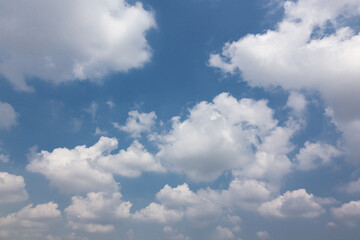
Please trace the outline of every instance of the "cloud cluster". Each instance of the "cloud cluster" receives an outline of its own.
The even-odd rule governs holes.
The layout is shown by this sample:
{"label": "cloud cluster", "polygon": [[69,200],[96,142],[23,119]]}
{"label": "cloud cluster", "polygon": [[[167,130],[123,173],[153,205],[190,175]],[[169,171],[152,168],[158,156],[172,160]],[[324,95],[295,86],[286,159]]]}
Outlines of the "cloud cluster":
{"label": "cloud cluster", "polygon": [[33,207],[32,203],[28,205],[19,211],[15,213],[10,214],[5,217],[0,218],[0,229],[2,233],[5,237],[9,237],[14,235],[18,237],[19,235],[24,234],[23,238],[26,240],[30,233],[38,233],[45,230],[48,226],[48,220],[55,219],[61,215],[61,213],[58,209],[58,205],[53,202],[47,202],[49,203],[39,204]]}
{"label": "cloud cluster", "polygon": [[259,207],[259,211],[261,215],[279,218],[313,218],[317,217],[326,212],[322,205],[326,204],[330,204],[334,202],[334,200],[330,198],[317,198],[312,194],[308,194],[305,189],[301,189],[293,191],[288,191],[282,195],[271,201],[264,203]]}
{"label": "cloud cluster", "polygon": [[70,227],[75,230],[78,229],[88,232],[101,232],[106,233],[114,230],[114,226],[111,224],[104,224],[103,221],[106,220],[111,220],[130,217],[130,209],[132,205],[130,202],[121,200],[122,196],[120,193],[89,192],[85,198],[80,196],[76,196],[72,197],[72,201],[70,205],[64,211],[66,214]]}
{"label": "cloud cluster", "polygon": [[[263,100],[257,101],[245,98],[238,100],[227,93],[221,93],[210,102],[200,102],[189,110],[189,115],[183,121],[178,117],[173,117],[170,131],[158,135],[156,140],[160,150],[155,156],[167,164],[169,169],[178,172],[184,172],[192,181],[211,181],[217,179],[225,170],[234,170],[238,176],[249,176],[259,178],[279,178],[290,171],[291,163],[285,155],[292,149],[290,139],[298,127],[296,123],[290,124],[290,122],[285,126],[278,126],[278,121],[273,118],[273,110],[267,106],[267,102]],[[276,165],[277,167],[270,167]]]}
{"label": "cloud cluster", "polygon": [[286,90],[303,89],[311,91],[318,91],[334,111],[334,119],[338,126],[342,130],[349,149],[348,153],[353,156],[353,161],[358,161],[359,151],[357,147],[360,142],[359,134],[360,130],[360,112],[355,103],[360,101],[360,96],[357,91],[360,87],[360,55],[356,53],[360,52],[360,34],[351,26],[352,19],[360,15],[360,3],[356,0],[333,1],[321,0],[300,0],[298,1],[285,1],[284,6],[284,17],[277,25],[274,30],[269,30],[261,34],[249,34],[235,42],[225,44],[221,54],[212,54],[209,61],[211,66],[219,68],[224,72],[232,74],[239,71],[244,79],[252,86],[281,86]]}
{"label": "cloud cluster", "polygon": [[0,204],[5,203],[10,203],[24,201],[28,199],[28,195],[25,189],[25,184],[24,179],[22,176],[18,176],[10,174],[6,172],[0,172],[0,193],[1,197],[0,200]]}
{"label": "cloud cluster", "polygon": [[113,174],[116,174],[128,177],[137,177],[143,172],[164,172],[163,167],[154,158],[151,154],[147,152],[141,144],[136,141],[131,144],[126,150],[121,150],[116,154],[110,154],[114,150],[118,148],[118,141],[114,138],[101,137],[97,143],[90,147],[82,146],[78,146],[73,149],[61,148],[54,149],[52,152],[42,151],[29,157],[31,162],[27,165],[27,169],[32,172],[37,172],[42,174],[49,180],[51,185],[66,193],[74,193],[101,192],[101,191],[114,192],[118,191],[118,185],[114,179]]}
{"label": "cloud cluster", "polygon": [[101,82],[103,77],[114,71],[125,71],[143,66],[151,57],[151,50],[145,37],[146,33],[156,26],[153,13],[144,9],[141,3],[131,5],[124,0],[69,0],[58,2],[51,2],[44,0],[38,0],[30,2],[23,0],[18,1],[0,1],[0,30],[3,36],[0,41],[0,73],[12,83],[16,89],[23,91],[29,91],[33,89],[25,82],[29,78],[38,78],[55,83],[59,83],[77,79],[81,80],[88,79]]}

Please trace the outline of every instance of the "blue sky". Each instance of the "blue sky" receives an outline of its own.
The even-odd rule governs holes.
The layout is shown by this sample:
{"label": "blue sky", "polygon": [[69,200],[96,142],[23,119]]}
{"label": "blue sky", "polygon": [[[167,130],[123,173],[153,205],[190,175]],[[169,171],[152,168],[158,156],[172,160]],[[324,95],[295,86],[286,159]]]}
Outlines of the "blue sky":
{"label": "blue sky", "polygon": [[173,0],[134,1],[118,0],[14,1],[0,0],[0,239],[32,239],[57,240],[86,239],[167,240],[228,239],[245,240],[268,239],[358,239],[360,216],[360,151],[360,112],[356,103],[360,101],[360,42],[359,27],[360,5],[359,0],[328,1],[324,0],[270,1],[202,0],[185,1]]}

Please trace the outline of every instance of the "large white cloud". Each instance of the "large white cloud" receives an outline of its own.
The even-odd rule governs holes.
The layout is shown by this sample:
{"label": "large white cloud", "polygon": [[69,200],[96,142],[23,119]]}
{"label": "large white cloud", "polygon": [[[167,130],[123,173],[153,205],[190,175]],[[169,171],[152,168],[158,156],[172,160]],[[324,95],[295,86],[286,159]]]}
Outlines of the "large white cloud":
{"label": "large white cloud", "polygon": [[0,117],[1,115],[0,122],[0,129],[9,129],[17,123],[17,114],[14,109],[10,104],[6,103],[0,101]]}
{"label": "large white cloud", "polygon": [[87,194],[86,198],[80,196],[76,196],[72,197],[72,201],[71,205],[67,207],[64,211],[66,214],[69,222],[69,226],[74,229],[78,229],[83,230],[89,232],[107,232],[115,230],[113,224],[104,224],[103,221],[109,220],[113,220],[117,218],[126,218],[130,217],[130,209],[132,205],[130,202],[121,200],[122,195],[118,192],[114,193],[92,192]]}
{"label": "large white cloud", "polygon": [[50,220],[58,218],[61,214],[56,203],[52,202],[47,202],[49,203],[39,204],[34,207],[32,203],[28,205],[19,211],[0,218],[0,229],[4,235],[5,239],[14,239],[14,237],[19,237],[19,239],[30,239],[39,238],[39,234],[45,231],[49,226]]}
{"label": "large white cloud", "polygon": [[237,41],[225,45],[221,54],[212,54],[209,61],[211,66],[216,67],[227,73],[233,73],[240,71],[244,80],[252,86],[262,86],[267,87],[272,85],[281,86],[287,90],[302,89],[319,91],[328,104],[334,109],[334,118],[341,130],[343,130],[347,145],[350,149],[349,153],[360,157],[360,152],[357,147],[360,142],[360,112],[355,103],[360,101],[359,91],[360,87],[360,54],[360,35],[352,27],[352,17],[360,16],[360,3],[356,0],[331,1],[325,0],[299,0],[295,1],[286,1],[284,5],[284,18],[278,24],[274,30],[269,30],[261,34],[249,34]]}
{"label": "large white cloud", "polygon": [[[237,170],[236,175],[251,175],[258,178],[279,178],[290,171],[291,163],[285,155],[292,150],[290,139],[299,126],[289,122],[284,126],[278,126],[278,121],[273,118],[273,110],[269,108],[264,100],[257,101],[245,98],[238,100],[226,93],[222,93],[214,98],[212,102],[200,102],[189,110],[189,116],[181,122],[180,117],[174,117],[172,127],[170,131],[157,136],[156,140],[160,149],[156,156],[167,164],[168,168],[178,172],[184,172],[192,181],[211,181],[217,178],[226,170]],[[278,168],[273,168],[274,164]]]}
{"label": "large white cloud", "polygon": [[112,175],[117,174],[129,177],[138,177],[143,171],[158,172],[163,172],[164,170],[160,164],[156,161],[152,155],[145,150],[141,144],[135,141],[127,150],[121,150],[116,154],[109,153],[118,147],[118,141],[114,138],[101,137],[97,143],[90,147],[82,146],[78,146],[73,149],[61,148],[55,148],[52,152],[42,151],[30,157],[30,162],[27,166],[28,171],[38,172],[44,175],[49,180],[51,185],[59,189],[63,192],[70,193],[84,193],[92,191],[100,192],[101,191],[108,191],[112,192],[117,191],[118,187]]}
{"label": "large white cloud", "polygon": [[22,176],[18,176],[10,174],[6,172],[0,172],[0,204],[5,203],[11,203],[15,202],[24,201],[28,199],[28,195],[25,189],[25,184],[24,179]]}
{"label": "large white cloud", "polygon": [[151,57],[151,50],[145,37],[146,32],[156,26],[153,13],[144,9],[140,2],[130,6],[125,0],[67,0],[59,2],[55,1],[37,0],[33,1],[19,0],[15,1],[7,0],[0,0],[0,31],[2,35],[0,42],[0,74],[4,75],[18,90],[27,91],[32,89],[26,82],[27,78],[39,78],[56,83],[64,82],[76,79],[89,79],[97,81],[112,71],[128,71],[129,69],[141,67]]}
{"label": "large white cloud", "polygon": [[293,191],[289,191],[271,201],[264,203],[259,207],[259,211],[262,215],[271,217],[282,218],[316,218],[327,211],[321,206],[324,204],[329,204],[334,202],[334,200],[330,198],[320,198],[316,197],[312,194],[308,194],[305,189],[301,189]]}

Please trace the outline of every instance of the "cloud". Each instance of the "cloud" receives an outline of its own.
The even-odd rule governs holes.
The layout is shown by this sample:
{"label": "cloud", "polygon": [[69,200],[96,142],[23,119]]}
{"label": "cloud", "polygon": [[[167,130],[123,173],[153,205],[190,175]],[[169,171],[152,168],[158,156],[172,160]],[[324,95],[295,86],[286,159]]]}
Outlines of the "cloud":
{"label": "cloud", "polygon": [[128,119],[126,120],[126,124],[122,126],[116,123],[113,124],[115,128],[116,128],[129,134],[130,134],[131,137],[136,138],[140,137],[142,132],[150,132],[151,128],[155,125],[155,122],[157,118],[155,112],[145,113],[140,113],[137,111],[131,111],[130,110]]}
{"label": "cloud", "polygon": [[269,237],[269,235],[267,231],[260,231],[256,233],[257,237],[260,239],[268,239]]}
{"label": "cloud", "polygon": [[322,205],[322,204],[326,204],[333,203],[333,199],[323,198],[317,198],[312,194],[308,194],[305,189],[301,189],[293,191],[288,191],[282,195],[271,201],[264,203],[259,207],[259,211],[261,215],[266,216],[280,218],[315,218],[326,212]]}
{"label": "cloud", "polygon": [[101,137],[97,143],[90,147],[82,146],[78,146],[73,149],[61,148],[55,148],[52,152],[42,151],[40,153],[34,154],[30,157],[30,162],[27,166],[27,169],[32,172],[37,172],[43,174],[50,182],[51,186],[58,188],[61,191],[67,193],[84,193],[92,191],[98,192],[102,191],[113,192],[117,192],[118,186],[113,177],[113,173],[128,177],[139,177],[143,171],[158,172],[163,172],[164,170],[158,162],[145,150],[141,144],[135,141],[131,144],[127,150],[121,150],[116,154],[111,154],[112,151],[118,148],[118,141],[114,138]]}
{"label": "cloud", "polygon": [[18,176],[10,174],[6,172],[0,172],[0,193],[1,197],[0,200],[0,204],[6,203],[10,203],[24,201],[28,199],[28,195],[25,189],[25,184],[24,179],[22,176]]}
{"label": "cloud", "polygon": [[321,0],[301,0],[297,1],[285,1],[284,6],[284,17],[276,26],[274,30],[268,30],[260,34],[249,34],[234,42],[226,43],[220,54],[211,54],[209,62],[210,66],[216,67],[227,73],[233,74],[241,71],[242,78],[251,86],[280,86],[287,90],[307,90],[311,92],[318,91],[329,106],[334,109],[334,119],[338,126],[342,130],[349,149],[348,153],[353,156],[353,161],[357,161],[360,152],[357,146],[360,144],[360,112],[355,103],[360,101],[360,96],[357,91],[360,87],[360,55],[356,53],[360,52],[360,34],[352,26],[353,18],[360,15],[360,3],[356,0],[333,1]]}
{"label": "cloud", "polygon": [[24,233],[24,239],[30,236],[28,234],[38,234],[45,231],[48,227],[50,219],[55,219],[62,215],[58,209],[58,205],[53,202],[47,202],[49,203],[39,204],[34,207],[32,203],[28,205],[19,211],[15,213],[10,214],[5,217],[0,218],[0,230],[6,232],[7,237],[14,236],[14,235],[18,236]]}
{"label": "cloud", "polygon": [[0,130],[3,129],[8,130],[13,126],[17,124],[17,118],[18,114],[16,113],[14,109],[10,104],[6,103],[0,101],[0,117],[1,115],[0,122]]}
{"label": "cloud", "polygon": [[164,224],[171,222],[177,222],[181,220],[183,216],[183,213],[175,210],[170,210],[165,208],[163,205],[155,203],[150,203],[148,206],[141,210],[134,213],[133,216],[134,219],[140,221],[156,222]]}
{"label": "cloud", "polygon": [[346,224],[353,227],[357,226],[360,221],[360,201],[352,201],[348,203],[345,203],[341,206],[338,208],[332,208],[331,211],[334,216],[339,220],[343,221]]}
{"label": "cloud", "polygon": [[223,240],[230,239],[234,239],[235,237],[231,230],[225,227],[217,226],[216,229],[217,237],[218,237],[217,239]]}
{"label": "cloud", "polygon": [[347,184],[345,188],[346,192],[350,193],[351,194],[356,193],[360,193],[360,177],[357,181],[353,181]]}
{"label": "cloud", "polygon": [[37,78],[52,82],[56,84],[78,79],[83,80],[88,79],[99,82],[105,76],[112,72],[117,71],[125,72],[131,69],[141,67],[151,58],[151,50],[145,37],[146,33],[155,26],[154,14],[144,9],[141,3],[130,4],[123,0],[68,0],[54,3],[44,0],[29,1],[23,0],[19,1],[3,1],[0,9],[0,31],[4,34],[0,41],[0,50],[2,57],[0,63],[0,73],[12,83],[17,90],[28,91],[33,89],[25,82],[29,78]]}
{"label": "cloud", "polygon": [[91,192],[86,195],[86,199],[80,196],[76,196],[72,197],[71,205],[67,207],[64,211],[66,215],[69,222],[69,226],[73,229],[80,229],[87,232],[109,232],[114,230],[114,226],[111,224],[103,224],[98,222],[109,220],[113,220],[119,218],[130,218],[130,209],[132,205],[130,202],[121,200],[122,195],[118,193]]}
{"label": "cloud", "polygon": [[298,113],[299,113],[303,112],[307,105],[307,102],[305,98],[302,94],[293,91],[289,93],[291,94],[290,95],[287,102],[286,106],[290,108],[291,108]]}
{"label": "cloud", "polygon": [[[182,121],[177,117],[173,117],[170,131],[160,134],[155,138],[160,150],[155,156],[167,164],[168,168],[176,172],[184,173],[193,181],[205,182],[216,180],[225,170],[238,170],[243,169],[243,171],[236,171],[238,175],[250,173],[259,178],[275,178],[280,177],[289,172],[291,163],[285,154],[291,151],[290,138],[297,129],[296,124],[287,124],[287,126],[278,126],[278,121],[273,118],[273,110],[268,107],[265,100],[257,101],[245,98],[238,100],[226,93],[221,93],[210,102],[200,102],[189,110],[189,115]],[[278,168],[270,167],[275,164]],[[249,167],[254,170],[249,171]]]}
{"label": "cloud", "polygon": [[333,146],[326,144],[318,142],[315,143],[305,142],[304,146],[305,147],[300,149],[299,153],[296,155],[295,159],[297,166],[298,169],[303,170],[309,170],[314,169],[321,165],[323,165],[330,164],[332,159],[338,157],[342,155],[342,152]]}

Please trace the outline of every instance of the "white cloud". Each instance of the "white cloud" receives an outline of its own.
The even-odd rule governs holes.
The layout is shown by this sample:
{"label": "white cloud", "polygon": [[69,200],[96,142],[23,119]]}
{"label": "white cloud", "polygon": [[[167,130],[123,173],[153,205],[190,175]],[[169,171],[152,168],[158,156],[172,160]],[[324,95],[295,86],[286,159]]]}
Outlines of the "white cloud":
{"label": "white cloud", "polygon": [[105,136],[109,133],[107,131],[103,131],[98,127],[96,127],[94,135],[97,136],[98,135],[103,136]]}
{"label": "white cloud", "polygon": [[[273,110],[269,108],[264,100],[257,101],[245,98],[238,100],[226,93],[222,93],[214,98],[212,102],[200,102],[189,110],[189,116],[181,122],[180,117],[174,117],[171,131],[157,136],[156,140],[160,149],[156,156],[167,164],[170,169],[177,172],[184,172],[192,181],[211,181],[216,179],[226,170],[244,169],[236,174],[246,174],[249,168],[254,168],[253,174],[260,178],[282,176],[290,170],[291,163],[285,155],[291,150],[290,138],[298,127],[290,125],[283,127],[277,126],[278,121],[273,118]],[[255,172],[259,164],[263,166],[261,172]],[[261,160],[266,155],[267,160]],[[279,168],[272,168],[274,164]]]}
{"label": "white cloud", "polygon": [[163,229],[163,231],[165,234],[165,239],[174,240],[190,240],[190,238],[180,233],[179,234],[177,229],[173,229],[173,228],[169,226],[165,226]]}
{"label": "white cloud", "polygon": [[317,198],[312,194],[308,194],[305,189],[301,189],[293,191],[289,191],[271,201],[264,203],[259,207],[259,211],[261,215],[279,218],[313,218],[317,217],[326,212],[322,205],[323,204],[328,204],[333,203],[333,199],[323,198]]}
{"label": "white cloud", "polygon": [[66,193],[84,193],[92,191],[101,192],[101,191],[116,192],[118,188],[117,184],[113,178],[113,174],[117,174],[129,177],[136,177],[141,175],[142,171],[159,172],[165,171],[160,164],[145,150],[141,144],[135,141],[131,144],[127,150],[121,150],[116,154],[110,154],[114,150],[118,148],[118,141],[114,138],[101,137],[97,143],[90,147],[82,146],[78,146],[73,149],[61,148],[55,148],[52,152],[42,151],[40,153],[34,154],[30,157],[30,162],[27,166],[27,169],[32,172],[38,172],[42,174],[49,180],[51,185]]}
{"label": "white cloud", "polygon": [[353,193],[360,193],[360,177],[357,181],[353,181],[347,184],[345,188],[345,189],[347,192],[352,194]]}
{"label": "white cloud", "polygon": [[268,239],[269,237],[269,235],[267,231],[260,231],[256,233],[257,237],[260,239]]}
{"label": "white cloud", "polygon": [[[239,71],[244,79],[252,86],[259,86],[268,87],[273,85],[282,87],[288,90],[307,90],[311,92],[318,91],[329,105],[334,109],[334,117],[339,127],[344,133],[345,139],[349,148],[349,154],[353,156],[353,160],[358,161],[360,155],[360,151],[357,147],[360,143],[360,112],[355,103],[360,101],[360,96],[357,91],[360,87],[360,55],[356,53],[360,52],[360,34],[351,28],[352,18],[360,15],[360,4],[358,0],[329,1],[325,0],[301,0],[297,1],[285,1],[284,6],[285,11],[284,17],[277,25],[274,30],[269,30],[261,34],[249,34],[235,42],[225,44],[221,54],[212,54],[209,61],[211,66],[220,68],[224,72],[232,74]],[[334,31],[329,31],[329,27]]]}
{"label": "white cloud", "polygon": [[356,226],[360,221],[360,201],[352,201],[348,203],[344,203],[343,205],[338,208],[332,208],[331,211],[334,216],[338,219],[342,221],[346,224],[350,226]]}
{"label": "white cloud", "polygon": [[98,109],[99,106],[98,105],[96,102],[92,102],[89,106],[90,107],[88,107],[83,110],[91,115],[93,120],[97,117],[96,116]]}
{"label": "white cloud", "polygon": [[[9,161],[10,156],[7,154],[0,153],[0,161],[4,163],[8,163]],[[0,147],[0,152],[2,150]]]}
{"label": "white cloud", "polygon": [[139,211],[137,211],[133,214],[133,218],[136,220],[141,221],[156,222],[164,224],[164,223],[177,222],[181,220],[183,216],[183,213],[179,211],[175,210],[170,210],[164,207],[163,205],[155,203],[150,203],[148,206],[143,209]]}
{"label": "white cloud", "polygon": [[71,205],[67,207],[64,211],[69,221],[70,227],[74,229],[80,229],[89,232],[108,232],[114,230],[114,226],[107,224],[101,224],[97,222],[107,220],[113,220],[119,218],[128,218],[131,216],[130,211],[132,205],[129,201],[124,201],[120,198],[123,196],[119,193],[108,193],[100,192],[96,193],[92,192],[87,194],[86,199],[80,196],[76,196],[72,197],[72,201]]}
{"label": "white cloud", "polygon": [[78,79],[82,80],[87,79],[98,81],[106,75],[114,71],[120,71],[125,72],[133,68],[140,68],[151,58],[151,50],[145,37],[146,32],[155,26],[154,13],[146,11],[140,3],[132,5],[123,0],[67,0],[55,3],[44,0],[37,0],[30,2],[21,0],[19,1],[2,1],[0,11],[0,30],[3,36],[0,41],[0,49],[2,56],[0,67],[0,73],[6,77],[18,90],[27,91],[32,89],[26,82],[26,78],[36,77],[48,81],[59,83]]}
{"label": "white cloud", "polygon": [[141,133],[145,132],[149,132],[154,125],[157,118],[155,112],[145,113],[140,113],[137,111],[131,111],[130,110],[128,119],[126,120],[126,124],[122,126],[116,123],[113,123],[114,127],[131,135],[131,137],[136,138],[141,136]]}
{"label": "white cloud", "polygon": [[305,142],[304,146],[305,147],[300,149],[299,153],[296,155],[295,159],[297,166],[298,169],[303,170],[309,170],[317,168],[319,165],[323,165],[330,164],[332,159],[338,157],[342,155],[342,152],[333,146],[326,144],[318,142],[315,143]]}
{"label": "white cloud", "polygon": [[4,129],[8,130],[9,129],[13,126],[17,124],[17,118],[18,114],[16,113],[14,109],[10,104],[6,103],[0,101],[0,117],[1,115],[0,122],[0,129]]}
{"label": "white cloud", "polygon": [[48,228],[49,222],[51,219],[55,219],[59,217],[61,213],[58,209],[58,205],[53,202],[47,202],[49,203],[39,204],[34,207],[33,208],[33,204],[29,204],[18,212],[10,214],[5,217],[0,218],[0,230],[4,230],[7,234],[7,237],[16,236],[23,234],[29,238],[29,234],[38,234],[44,231]]}
{"label": "white cloud", "polygon": [[218,226],[216,227],[217,239],[222,240],[230,239],[234,239],[235,237],[231,230],[225,227]]}
{"label": "white cloud", "polygon": [[303,94],[301,94],[293,91],[291,92],[286,105],[287,107],[291,108],[298,113],[301,113],[306,108],[307,102]]}
{"label": "white cloud", "polygon": [[5,203],[10,203],[24,201],[28,199],[28,195],[25,189],[25,184],[24,179],[22,176],[18,176],[10,174],[6,172],[0,172],[0,193],[1,197],[0,200],[0,204]]}

